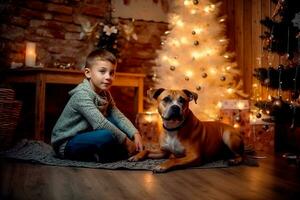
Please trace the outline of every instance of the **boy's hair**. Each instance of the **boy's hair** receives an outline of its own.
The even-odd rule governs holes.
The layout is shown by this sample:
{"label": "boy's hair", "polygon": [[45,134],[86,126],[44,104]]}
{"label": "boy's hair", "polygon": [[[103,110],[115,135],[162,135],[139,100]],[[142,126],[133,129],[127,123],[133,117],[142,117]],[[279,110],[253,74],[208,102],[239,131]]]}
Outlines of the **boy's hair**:
{"label": "boy's hair", "polygon": [[117,57],[116,59],[115,55],[108,51],[103,49],[98,49],[93,51],[87,56],[85,68],[90,68],[96,60],[97,61],[108,61],[114,65],[118,64],[117,63]]}

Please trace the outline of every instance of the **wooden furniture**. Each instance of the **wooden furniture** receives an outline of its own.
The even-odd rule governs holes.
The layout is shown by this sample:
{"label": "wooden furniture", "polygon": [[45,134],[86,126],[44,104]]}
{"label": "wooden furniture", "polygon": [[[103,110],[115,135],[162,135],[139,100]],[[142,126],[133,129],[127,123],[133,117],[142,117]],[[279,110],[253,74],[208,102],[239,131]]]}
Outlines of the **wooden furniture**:
{"label": "wooden furniture", "polygon": [[[45,109],[46,87],[47,84],[76,84],[80,83],[84,79],[84,75],[83,71],[77,70],[70,70],[51,68],[23,68],[19,69],[15,69],[7,71],[4,82],[14,83],[34,83],[36,88],[35,103],[35,117],[34,121],[35,125],[34,132],[34,139],[39,140],[44,140],[45,124]],[[136,87],[135,98],[135,105],[137,106],[136,111],[139,112],[143,112],[143,91],[144,83],[143,81],[145,76],[144,74],[122,73],[117,72],[116,77],[113,83],[113,86],[132,87]]]}

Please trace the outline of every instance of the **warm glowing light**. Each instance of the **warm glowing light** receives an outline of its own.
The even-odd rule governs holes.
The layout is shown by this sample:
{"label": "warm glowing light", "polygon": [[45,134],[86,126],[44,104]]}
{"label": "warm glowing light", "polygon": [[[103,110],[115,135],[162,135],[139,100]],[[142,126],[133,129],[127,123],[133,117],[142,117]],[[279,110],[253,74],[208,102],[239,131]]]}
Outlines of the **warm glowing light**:
{"label": "warm glowing light", "polygon": [[220,108],[222,107],[222,103],[220,101],[217,103],[217,107]]}
{"label": "warm glowing light", "polygon": [[269,93],[268,98],[268,100],[272,100],[272,97]]}
{"label": "warm glowing light", "polygon": [[232,67],[231,66],[227,66],[226,69],[228,71],[230,71]]}
{"label": "warm glowing light", "polygon": [[230,88],[228,88],[227,91],[227,93],[232,94],[234,93],[234,89]]}
{"label": "warm glowing light", "polygon": [[218,21],[221,23],[225,21],[225,18],[222,18]]}
{"label": "warm glowing light", "polygon": [[183,27],[184,26],[184,22],[183,21],[179,19],[176,23],[178,27]]}
{"label": "warm glowing light", "polygon": [[25,65],[28,66],[32,67],[36,66],[36,43],[32,42],[27,42],[26,44],[25,61]]}
{"label": "warm glowing light", "polygon": [[196,59],[200,58],[201,57],[202,57],[200,52],[198,52],[194,51],[193,53],[192,51],[192,57]]}
{"label": "warm glowing light", "polygon": [[175,46],[178,47],[181,45],[179,41],[175,39],[173,39],[170,43]]}
{"label": "warm glowing light", "polygon": [[230,56],[226,54],[225,56],[224,54],[224,58],[228,59],[229,57]]}
{"label": "warm glowing light", "polygon": [[192,1],[188,0],[185,0],[184,3],[185,6],[189,6],[192,5]]}
{"label": "warm glowing light", "polygon": [[219,42],[225,42],[227,40],[223,39],[219,39]]}
{"label": "warm glowing light", "polygon": [[186,37],[182,37],[181,36],[180,41],[182,44],[187,44],[188,42],[187,38]]}
{"label": "warm glowing light", "polygon": [[208,5],[204,7],[204,12],[209,13],[214,11],[215,9],[215,5],[213,4],[209,5]]}
{"label": "warm glowing light", "polygon": [[195,34],[199,34],[203,32],[203,28],[196,28],[192,29],[197,33]]}
{"label": "warm glowing light", "polygon": [[163,61],[167,61],[168,60],[168,56],[164,55],[162,58]]}
{"label": "warm glowing light", "polygon": [[194,9],[193,9],[189,12],[194,15],[195,14],[198,12]]}
{"label": "warm glowing light", "polygon": [[237,108],[241,110],[245,107],[245,104],[243,102],[239,101],[237,104]]}
{"label": "warm glowing light", "polygon": [[170,60],[169,59],[169,64],[174,66],[178,66],[179,64],[178,60],[174,59]]}
{"label": "warm glowing light", "polygon": [[193,71],[189,70],[187,71],[186,71],[185,75],[188,77],[192,77],[193,75]]}
{"label": "warm glowing light", "polygon": [[155,185],[154,182],[154,177],[153,175],[149,173],[145,173],[143,180],[143,185],[148,192],[153,192],[153,186]]}
{"label": "warm glowing light", "polygon": [[209,70],[212,75],[215,75],[217,72],[216,68],[212,67],[209,69]]}
{"label": "warm glowing light", "polygon": [[145,114],[145,120],[148,122],[157,121],[157,112],[151,111],[147,111],[145,112],[146,116]]}
{"label": "warm glowing light", "polygon": [[255,123],[257,120],[256,116],[255,118],[253,114],[249,114],[250,121],[251,123]]}
{"label": "warm glowing light", "polygon": [[255,89],[256,87],[257,89],[258,85],[257,83],[253,83],[252,85]]}
{"label": "warm glowing light", "polygon": [[148,122],[152,122],[152,115],[146,115],[145,118],[146,121]]}
{"label": "warm glowing light", "polygon": [[241,126],[237,123],[236,123],[232,126],[235,128],[239,128]]}

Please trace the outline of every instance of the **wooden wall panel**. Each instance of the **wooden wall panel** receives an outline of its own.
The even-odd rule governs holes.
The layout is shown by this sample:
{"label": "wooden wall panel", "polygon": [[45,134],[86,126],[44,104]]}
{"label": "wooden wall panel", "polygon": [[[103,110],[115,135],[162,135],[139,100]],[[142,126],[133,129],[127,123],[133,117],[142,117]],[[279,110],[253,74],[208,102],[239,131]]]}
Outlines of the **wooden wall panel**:
{"label": "wooden wall panel", "polygon": [[[243,1],[239,2],[235,0],[234,0],[233,5],[235,11],[234,22],[231,23],[234,23],[234,28],[235,32],[234,37],[236,38],[235,41],[235,45],[236,59],[237,63],[240,68],[243,68],[244,58],[242,55],[243,55],[244,43],[240,41],[244,41],[245,35],[245,33],[243,25],[244,24],[243,19],[244,17],[243,4],[244,6]],[[243,80],[244,81],[245,83],[245,80]],[[242,78],[244,79],[244,77]]]}
{"label": "wooden wall panel", "polygon": [[244,7],[243,11],[244,11],[243,23],[243,27],[245,38],[244,36],[244,41],[238,41],[244,43],[244,48],[242,54],[244,58],[244,63],[241,64],[243,72],[244,84],[244,88],[247,93],[250,93],[250,88],[252,81],[252,74],[251,76],[252,68],[252,50],[253,46],[252,39],[252,25],[251,27],[252,21],[252,11],[251,7],[252,5],[251,1],[244,1]]}
{"label": "wooden wall panel", "polygon": [[[222,0],[223,4],[226,5],[224,12],[228,16],[227,26],[230,30],[226,32],[230,42],[228,47],[229,51],[234,51],[236,54],[236,60],[238,65],[243,73],[244,89],[246,93],[251,94],[252,87],[252,83],[255,82],[253,75],[254,67],[260,67],[257,59],[261,58],[262,62],[261,66],[267,66],[266,60],[267,54],[263,49],[263,43],[260,37],[266,29],[260,24],[260,20],[265,18],[266,16],[270,16],[275,5],[271,3],[271,0]],[[272,64],[278,64],[279,59],[275,54],[274,59]]]}

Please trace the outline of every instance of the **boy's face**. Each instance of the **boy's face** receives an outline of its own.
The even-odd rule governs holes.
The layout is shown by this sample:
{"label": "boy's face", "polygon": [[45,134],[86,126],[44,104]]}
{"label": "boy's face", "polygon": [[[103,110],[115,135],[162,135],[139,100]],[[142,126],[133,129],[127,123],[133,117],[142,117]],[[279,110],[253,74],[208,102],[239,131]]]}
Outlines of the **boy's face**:
{"label": "boy's face", "polygon": [[88,78],[92,88],[95,92],[100,92],[101,90],[105,90],[109,89],[111,85],[115,75],[116,65],[113,64],[108,61],[96,60],[90,68],[85,68],[85,76]]}

